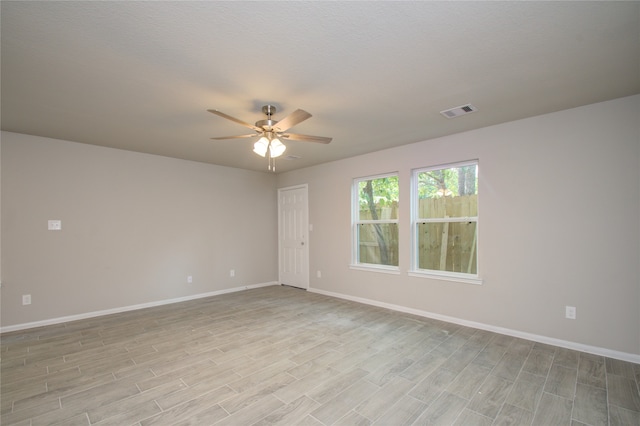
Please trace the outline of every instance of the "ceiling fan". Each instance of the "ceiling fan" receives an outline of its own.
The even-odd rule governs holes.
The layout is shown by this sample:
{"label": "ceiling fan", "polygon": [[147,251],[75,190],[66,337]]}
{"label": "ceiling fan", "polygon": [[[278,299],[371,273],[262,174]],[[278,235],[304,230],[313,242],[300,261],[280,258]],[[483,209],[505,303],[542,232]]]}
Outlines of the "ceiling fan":
{"label": "ceiling fan", "polygon": [[219,140],[245,138],[260,136],[260,138],[254,145],[253,152],[265,158],[268,154],[269,164],[268,169],[275,171],[275,158],[283,154],[287,147],[279,139],[286,139],[307,142],[313,142],[327,144],[331,142],[332,138],[291,133],[287,132],[290,128],[311,117],[313,115],[299,108],[281,120],[277,121],[272,119],[272,115],[276,113],[276,107],[272,105],[266,105],[262,107],[262,111],[267,117],[267,119],[257,121],[254,125],[228,115],[218,110],[210,109],[207,111],[237,123],[253,130],[255,133],[242,135],[215,137],[210,139]]}

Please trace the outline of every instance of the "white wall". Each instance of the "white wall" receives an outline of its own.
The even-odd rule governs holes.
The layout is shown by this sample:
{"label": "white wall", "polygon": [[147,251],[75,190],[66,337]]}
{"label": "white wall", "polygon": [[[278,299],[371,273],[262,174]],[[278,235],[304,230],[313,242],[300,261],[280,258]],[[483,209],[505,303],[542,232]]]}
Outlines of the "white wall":
{"label": "white wall", "polygon": [[[13,133],[2,132],[1,158],[2,230],[2,289],[1,324],[2,328],[189,297],[251,285],[271,283],[277,280],[277,212],[275,179],[274,175]],[[62,231],[47,231],[48,219],[62,219]],[[32,294],[32,305],[22,306],[22,294]],[[235,269],[236,278],[229,278],[229,269]],[[193,284],[186,283],[188,274],[193,276]]]}
{"label": "white wall", "polygon": [[[309,183],[310,221],[314,229],[310,236],[310,287],[315,290],[378,302],[498,328],[634,355],[640,353],[640,97],[633,96],[404,146],[278,175],[278,187]],[[410,235],[409,216],[409,181],[411,169],[479,158],[479,266],[483,286],[408,276]],[[401,180],[400,276],[350,269],[350,195],[352,178],[397,171]],[[565,305],[577,306],[577,320],[564,319]],[[322,278],[317,278],[316,270],[322,271]]]}

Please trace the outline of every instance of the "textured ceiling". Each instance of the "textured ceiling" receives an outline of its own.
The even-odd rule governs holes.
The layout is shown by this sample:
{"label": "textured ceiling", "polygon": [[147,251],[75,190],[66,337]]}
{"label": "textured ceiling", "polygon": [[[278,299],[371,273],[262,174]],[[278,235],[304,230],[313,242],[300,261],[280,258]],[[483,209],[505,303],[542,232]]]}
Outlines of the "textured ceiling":
{"label": "textured ceiling", "polygon": [[[558,110],[640,93],[640,2],[170,2],[21,2],[1,1],[1,130],[50,137],[266,172],[267,161],[250,151],[256,138],[214,141],[210,137],[248,133],[246,128],[205,111],[214,108],[251,123],[264,118],[260,107],[268,103],[278,106],[277,120],[300,107],[314,116],[291,129],[296,133],[334,137],[330,145],[288,141],[286,155],[299,156],[299,160],[277,160],[280,172]],[[448,120],[439,111],[468,103],[475,105],[479,112]]]}

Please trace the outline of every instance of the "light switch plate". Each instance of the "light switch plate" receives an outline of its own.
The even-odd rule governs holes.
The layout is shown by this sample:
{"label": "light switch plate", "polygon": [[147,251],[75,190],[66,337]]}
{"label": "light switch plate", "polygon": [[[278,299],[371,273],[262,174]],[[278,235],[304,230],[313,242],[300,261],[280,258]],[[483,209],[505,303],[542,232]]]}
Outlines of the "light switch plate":
{"label": "light switch plate", "polygon": [[61,220],[49,220],[48,223],[48,230],[60,230],[62,229],[61,224]]}

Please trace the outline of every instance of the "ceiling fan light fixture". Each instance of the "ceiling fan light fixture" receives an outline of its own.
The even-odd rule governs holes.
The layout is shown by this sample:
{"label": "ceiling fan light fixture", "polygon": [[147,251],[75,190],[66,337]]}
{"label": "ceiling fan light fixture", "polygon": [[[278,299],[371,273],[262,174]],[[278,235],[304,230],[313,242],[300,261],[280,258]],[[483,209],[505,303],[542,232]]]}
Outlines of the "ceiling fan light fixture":
{"label": "ceiling fan light fixture", "polygon": [[275,158],[280,156],[285,152],[286,148],[286,147],[279,139],[275,138],[271,141],[271,143],[269,147],[270,151],[270,157]]}
{"label": "ceiling fan light fixture", "polygon": [[262,136],[254,145],[254,147],[253,152],[254,152],[262,157],[265,157],[268,149],[269,147],[269,141],[266,137]]}

